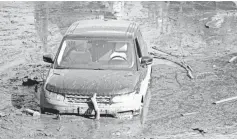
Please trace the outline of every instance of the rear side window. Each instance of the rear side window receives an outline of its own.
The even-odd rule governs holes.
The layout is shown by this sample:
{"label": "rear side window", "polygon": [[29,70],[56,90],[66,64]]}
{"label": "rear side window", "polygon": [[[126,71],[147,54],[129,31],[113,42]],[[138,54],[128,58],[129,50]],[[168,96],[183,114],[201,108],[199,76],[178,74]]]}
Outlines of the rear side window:
{"label": "rear side window", "polygon": [[144,41],[141,33],[139,29],[137,33],[138,42],[140,46],[142,56],[146,56],[148,52],[147,51],[147,47],[145,42]]}

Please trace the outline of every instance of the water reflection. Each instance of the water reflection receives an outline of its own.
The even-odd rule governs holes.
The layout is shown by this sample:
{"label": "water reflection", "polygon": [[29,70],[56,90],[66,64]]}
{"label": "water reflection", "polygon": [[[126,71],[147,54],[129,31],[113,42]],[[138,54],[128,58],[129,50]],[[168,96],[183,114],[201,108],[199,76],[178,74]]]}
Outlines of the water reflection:
{"label": "water reflection", "polygon": [[[108,14],[111,7],[112,6],[110,2],[95,2],[97,1],[91,2],[84,1],[76,2],[67,2],[61,1],[63,2],[35,2],[34,5],[35,27],[36,29],[41,42],[42,42],[44,52],[48,52],[51,47],[59,44],[61,38],[65,33],[67,29],[73,22],[84,19],[94,19],[99,17],[97,16],[104,14]],[[58,49],[54,49],[54,51],[56,50]],[[57,34],[59,33],[60,35]]]}
{"label": "water reflection", "polygon": [[169,13],[170,2],[158,1],[160,2],[142,2],[143,7],[148,9],[148,21],[152,21],[150,22],[155,23],[155,27],[159,30],[158,33],[160,32],[162,35],[164,32],[169,33],[170,31],[170,27],[169,23],[171,20],[168,15]]}
{"label": "water reflection", "polygon": [[49,10],[48,3],[46,2],[36,2],[35,5],[35,10],[34,14],[35,20],[35,26],[41,41],[43,45],[43,51],[46,52],[47,52],[47,46],[48,30],[48,22]]}
{"label": "water reflection", "polygon": [[[148,8],[148,17],[147,22],[151,22],[155,23],[155,27],[159,29],[162,34],[166,33],[168,34],[172,32],[172,26],[178,21],[185,23],[183,27],[191,28],[186,22],[185,24],[186,18],[194,18],[190,23],[194,29],[198,26],[203,25],[200,29],[204,31],[203,36],[208,36],[204,39],[215,36],[219,35],[222,39],[216,38],[214,39],[219,40],[225,43],[232,41],[237,44],[236,37],[237,30],[236,21],[236,15],[225,17],[225,21],[220,29],[206,29],[204,25],[208,20],[211,20],[211,17],[217,13],[219,9],[224,10],[230,8],[230,10],[237,9],[234,7],[222,6],[222,3],[208,2],[184,2],[180,7],[180,2],[142,2],[144,8]],[[101,2],[41,2],[35,2],[35,22],[36,28],[44,47],[44,51],[47,52],[47,48],[49,43],[49,36],[55,36],[55,34],[52,34],[53,30],[53,27],[57,27],[60,34],[63,35],[68,27],[74,22],[81,19],[89,18],[93,18],[101,12],[97,9],[106,9],[105,3]],[[117,120],[109,118],[103,119],[103,118],[99,121],[88,120],[83,118],[73,118],[77,120],[70,122],[63,120],[61,123],[65,124],[66,130],[71,131],[68,133],[78,133],[78,130],[84,131],[86,132],[81,132],[85,138],[90,130],[91,132],[90,136],[93,138],[101,136],[100,133],[114,132],[120,129],[129,130],[134,134],[138,133],[143,130],[140,123],[144,124],[146,120],[146,117],[152,117],[150,116],[142,115],[142,118],[137,121],[125,121]],[[43,125],[47,125],[49,130],[51,126],[57,128],[59,121],[53,120],[51,115],[51,117],[41,119]],[[182,8],[182,12],[179,14],[176,13]],[[144,113],[148,113],[148,106],[146,110]],[[158,126],[153,124],[151,127],[152,130],[152,126]],[[158,111],[154,111],[153,113],[157,112]],[[72,117],[69,118],[71,121]]]}

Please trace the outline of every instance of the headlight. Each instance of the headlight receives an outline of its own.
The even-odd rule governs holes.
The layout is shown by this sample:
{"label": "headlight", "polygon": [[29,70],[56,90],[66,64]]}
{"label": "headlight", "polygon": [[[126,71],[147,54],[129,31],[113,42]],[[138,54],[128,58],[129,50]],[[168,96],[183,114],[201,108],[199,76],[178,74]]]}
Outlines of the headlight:
{"label": "headlight", "polygon": [[55,93],[53,92],[51,92],[45,89],[45,97],[51,99],[57,100],[60,101],[64,101],[65,99],[64,95]]}
{"label": "headlight", "polygon": [[127,102],[133,101],[135,94],[136,96],[136,91],[133,92],[128,94],[127,94],[113,97],[111,100],[112,103],[116,103]]}

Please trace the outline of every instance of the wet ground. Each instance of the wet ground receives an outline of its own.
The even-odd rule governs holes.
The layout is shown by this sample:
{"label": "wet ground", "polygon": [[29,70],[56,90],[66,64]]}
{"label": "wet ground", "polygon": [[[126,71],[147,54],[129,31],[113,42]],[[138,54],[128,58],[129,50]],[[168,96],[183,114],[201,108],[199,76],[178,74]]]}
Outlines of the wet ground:
{"label": "wet ground", "polygon": [[[167,51],[179,56],[189,64],[193,69],[195,78],[192,80],[188,78],[185,71],[173,63],[161,60],[155,60],[155,64],[153,67],[152,80],[150,88],[151,92],[151,97],[147,99],[147,107],[142,120],[139,116],[130,120],[107,117],[103,117],[98,121],[79,116],[67,115],[63,115],[61,120],[57,120],[55,114],[43,114],[40,118],[31,116],[21,112],[24,108],[28,108],[38,111],[39,109],[34,99],[34,85],[42,81],[47,73],[48,65],[42,62],[42,55],[46,52],[55,54],[62,37],[68,27],[77,20],[95,18],[100,14],[109,9],[107,3],[103,2],[1,2],[0,12],[1,16],[0,28],[1,32],[0,55],[0,90],[0,130],[1,138],[106,138],[143,138],[148,139],[153,138],[168,139],[172,138],[176,139],[225,138],[236,138],[237,124],[237,104],[235,100],[224,103],[214,105],[213,102],[226,98],[236,96],[237,85],[236,66],[237,62],[228,63],[229,59],[237,54],[237,43],[236,28],[237,18],[235,13],[236,7],[235,3],[229,2],[188,2],[180,4],[179,2],[166,3],[162,2],[125,2],[125,11],[123,19],[138,22],[141,26],[143,35],[149,47],[150,46],[156,46],[163,50]],[[36,81],[23,87],[22,82],[27,81],[29,79]],[[163,15],[161,12],[158,7],[162,7]]]}

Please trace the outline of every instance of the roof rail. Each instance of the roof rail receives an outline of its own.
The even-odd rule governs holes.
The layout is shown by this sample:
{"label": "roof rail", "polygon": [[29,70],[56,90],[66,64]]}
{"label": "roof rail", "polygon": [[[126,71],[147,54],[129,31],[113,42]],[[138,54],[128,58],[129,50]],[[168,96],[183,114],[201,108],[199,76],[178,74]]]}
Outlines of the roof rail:
{"label": "roof rail", "polygon": [[66,32],[65,34],[72,34],[74,30],[75,30],[79,23],[79,21],[76,21],[78,22],[73,23]]}

